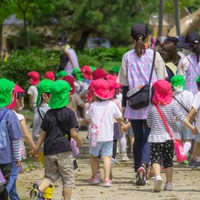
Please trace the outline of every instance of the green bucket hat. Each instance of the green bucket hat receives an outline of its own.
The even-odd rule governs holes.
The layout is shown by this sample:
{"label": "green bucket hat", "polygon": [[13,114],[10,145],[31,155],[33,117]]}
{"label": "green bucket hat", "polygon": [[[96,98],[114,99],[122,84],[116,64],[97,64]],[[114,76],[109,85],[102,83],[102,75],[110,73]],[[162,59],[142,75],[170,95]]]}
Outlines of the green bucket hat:
{"label": "green bucket hat", "polygon": [[186,83],[184,76],[180,75],[176,75],[171,78],[171,82],[173,89],[179,91],[183,91],[185,88],[185,81]]}
{"label": "green bucket hat", "polygon": [[200,76],[199,76],[195,79],[197,83],[200,83]]}
{"label": "green bucket hat", "polygon": [[14,84],[15,86],[14,82],[11,81],[7,79],[3,78],[1,79],[0,80],[0,108],[8,106],[11,102],[12,97],[11,93],[14,88]]}
{"label": "green bucket hat", "polygon": [[37,97],[36,106],[38,107],[41,100],[41,97],[42,93],[50,93],[50,88],[53,82],[53,81],[49,79],[45,79],[41,81],[40,81],[38,85],[37,86],[38,95]]}
{"label": "green bucket hat", "polygon": [[61,79],[62,78],[65,76],[69,75],[68,74],[66,71],[62,70],[60,71],[56,74],[56,77]]}
{"label": "green bucket hat", "polygon": [[58,80],[54,82],[53,82],[51,86],[50,91],[52,95],[49,104],[50,108],[54,109],[58,109],[64,107],[68,104],[69,100],[69,93],[72,89],[68,83],[66,81],[62,80]]}
{"label": "green bucket hat", "polygon": [[112,72],[119,73],[120,67],[121,66],[113,66],[115,67],[111,68],[110,72]]}
{"label": "green bucket hat", "polygon": [[94,70],[96,70],[96,67],[92,66],[90,66],[90,67],[93,73]]}
{"label": "green bucket hat", "polygon": [[79,68],[74,68],[71,74],[74,76],[75,76],[75,78],[79,81],[83,81],[84,79]]}

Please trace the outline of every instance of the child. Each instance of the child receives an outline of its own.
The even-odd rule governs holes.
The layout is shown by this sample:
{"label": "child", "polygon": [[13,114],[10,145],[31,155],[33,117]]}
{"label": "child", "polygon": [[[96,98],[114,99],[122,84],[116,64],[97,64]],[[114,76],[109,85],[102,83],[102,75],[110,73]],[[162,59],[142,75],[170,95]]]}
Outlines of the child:
{"label": "child", "polygon": [[[41,127],[40,129],[43,120],[46,113],[50,108],[48,105],[48,102],[49,104],[51,94],[50,93],[50,88],[53,82],[52,80],[45,79],[41,81],[40,81],[37,87],[38,94],[36,103],[37,109],[34,115],[33,128],[33,138],[35,143],[37,143],[41,129]],[[53,192],[53,186],[49,186],[51,187],[46,188],[43,193],[43,198],[44,196],[45,200],[51,199]],[[40,151],[38,159],[42,164],[44,167],[44,157],[43,148],[40,148]]]}
{"label": "child", "polygon": [[[112,96],[109,91],[109,85],[107,81],[102,79],[98,79],[93,81],[92,87],[95,98],[94,102],[90,104],[89,108],[86,112],[86,119],[90,120],[89,131],[90,144],[89,151],[91,155],[91,163],[92,175],[88,182],[91,184],[99,184],[100,182],[99,178],[97,175],[97,171],[99,167],[99,160],[98,156],[101,155],[103,160],[104,168],[104,179],[103,186],[109,187],[113,185],[110,179],[111,160],[113,144],[113,138],[114,134],[113,132],[114,118],[119,122],[123,120],[121,112],[117,106],[114,102],[109,100]],[[96,140],[92,140],[93,136],[91,133],[92,129],[92,124],[97,126],[98,130],[98,134]]]}
{"label": "child", "polygon": [[[153,85],[152,104],[149,109],[147,117],[147,123],[151,130],[148,139],[149,144],[150,142],[151,152],[151,163],[155,176],[153,192],[160,192],[161,190],[162,179],[160,175],[160,163],[163,163],[165,169],[166,175],[166,183],[163,190],[169,191],[173,190],[172,180],[173,172],[173,163],[174,147],[174,143],[168,131],[170,130],[173,135],[178,134],[178,128],[176,122],[174,118],[175,117],[191,130],[196,135],[196,129],[189,122],[179,109],[176,102],[173,99],[173,94],[171,88],[171,84],[165,80],[157,80]],[[163,117],[164,118],[160,117],[162,112]],[[167,131],[167,125],[169,129]],[[161,113],[158,112],[161,111]]]}
{"label": "child", "polygon": [[[191,108],[192,103],[193,99],[193,93],[187,90],[185,90],[185,80],[184,76],[180,75],[176,75],[171,78],[171,82],[173,91],[174,98],[175,100],[178,104],[179,108],[185,116],[187,116]],[[183,125],[178,121],[177,124],[179,129],[179,133],[183,142],[183,147],[185,155],[187,155],[187,154],[191,148],[191,143],[192,141],[195,137],[189,129]],[[184,161],[184,164],[188,164],[188,160]],[[180,136],[179,138],[176,139],[180,139]]]}
{"label": "child", "polygon": [[29,96],[29,105],[31,109],[35,112],[36,105],[37,93],[36,85],[40,82],[40,75],[39,73],[35,71],[32,71],[28,73],[29,78],[30,77],[29,81],[30,85],[28,89],[27,93]]}
{"label": "child", "polygon": [[64,200],[70,200],[73,184],[74,186],[74,181],[73,160],[70,143],[70,139],[73,138],[77,143],[77,147],[81,147],[81,141],[76,131],[77,123],[76,118],[74,112],[70,109],[66,107],[69,101],[69,93],[71,88],[67,82],[62,80],[58,80],[53,82],[50,89],[52,96],[50,100],[49,105],[51,109],[46,112],[44,119],[41,126],[41,130],[38,141],[35,148],[32,150],[31,155],[35,156],[38,155],[38,151],[44,141],[44,150],[45,172],[45,177],[41,182],[39,186],[39,190],[37,192],[38,199],[42,198],[42,193],[46,188],[55,183],[60,176],[63,183],[63,188]]}
{"label": "child", "polygon": [[[200,100],[199,102],[200,96],[200,75],[197,79],[196,77],[196,82],[198,89],[199,92],[194,96],[194,99],[192,104],[192,108],[189,113],[187,117],[191,123],[193,123],[196,116],[200,117],[199,116],[200,112]],[[189,166],[193,168],[200,168],[200,134],[198,134],[195,136],[195,140],[193,149],[192,158],[189,163]]]}
{"label": "child", "polygon": [[[26,157],[26,151],[23,139],[24,138],[27,143],[31,149],[35,146],[31,136],[27,128],[25,119],[23,115],[18,113],[17,112],[23,109],[24,105],[24,102],[25,90],[23,90],[20,86],[16,85],[15,84],[14,91],[14,97],[13,102],[7,107],[10,109],[16,114],[18,119],[20,123],[21,131],[22,129],[23,136],[24,137],[20,139],[21,147],[21,156],[24,160]],[[9,183],[6,188],[9,195],[10,199],[16,199],[16,200],[20,199],[17,193],[16,189],[16,185],[17,177],[19,173],[20,169],[20,166],[16,166],[16,164],[14,160],[12,163],[12,169]]]}
{"label": "child", "polygon": [[47,71],[44,76],[45,79],[49,79],[50,80],[55,81],[55,73],[52,71]]}
{"label": "child", "polygon": [[0,186],[0,199],[3,200],[8,200],[8,194],[6,188],[7,185],[9,181],[12,167],[12,162],[14,158],[17,167],[20,165],[21,158],[20,143],[20,139],[22,136],[19,121],[15,113],[10,110],[6,108],[10,103],[12,98],[12,92],[14,88],[14,84],[13,82],[6,79],[0,79],[0,170],[5,178],[6,182],[5,184],[1,185]]}

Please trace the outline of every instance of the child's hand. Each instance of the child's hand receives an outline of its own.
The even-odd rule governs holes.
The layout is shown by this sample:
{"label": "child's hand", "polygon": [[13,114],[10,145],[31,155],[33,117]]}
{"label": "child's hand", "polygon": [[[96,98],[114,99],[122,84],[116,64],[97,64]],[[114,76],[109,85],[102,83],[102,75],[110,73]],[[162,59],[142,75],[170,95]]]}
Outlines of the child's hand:
{"label": "child's hand", "polygon": [[29,152],[29,156],[34,158],[38,158],[39,156],[39,151],[34,149],[33,149]]}
{"label": "child's hand", "polygon": [[21,162],[22,161],[14,161],[16,162],[16,166],[20,166]]}
{"label": "child's hand", "polygon": [[192,130],[192,133],[195,135],[199,134],[198,133],[198,131],[196,127],[194,126]]}
{"label": "child's hand", "polygon": [[131,126],[130,121],[128,124],[122,123],[121,127],[121,131],[126,132],[130,129]]}
{"label": "child's hand", "polygon": [[78,148],[82,146],[82,142],[83,141],[80,140],[76,141],[76,147],[78,147]]}

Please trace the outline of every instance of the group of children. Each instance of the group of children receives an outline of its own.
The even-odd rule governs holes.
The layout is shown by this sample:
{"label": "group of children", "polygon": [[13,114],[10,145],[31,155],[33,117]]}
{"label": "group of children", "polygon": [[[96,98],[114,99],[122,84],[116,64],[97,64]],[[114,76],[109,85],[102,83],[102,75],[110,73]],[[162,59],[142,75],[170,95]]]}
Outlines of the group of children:
{"label": "group of children", "polygon": [[[6,79],[0,79],[0,169],[7,183],[0,185],[0,199],[7,200],[8,196],[12,199],[19,199],[16,190],[16,179],[20,169],[21,159],[25,157],[25,149],[22,137],[32,150],[30,154],[32,157],[37,158],[44,164],[45,170],[43,180],[38,184],[34,188],[31,192],[31,197],[37,199],[51,199],[54,184],[60,177],[63,184],[63,195],[64,200],[70,200],[74,183],[74,159],[72,153],[71,141],[75,140],[78,148],[82,143],[78,133],[78,121],[80,117],[88,122],[89,154],[90,152],[91,168],[92,174],[88,181],[92,185],[100,184],[101,178],[103,181],[102,186],[108,187],[112,187],[111,160],[116,148],[115,139],[121,134],[120,138],[126,143],[124,134],[130,127],[130,123],[126,124],[122,114],[120,90],[121,86],[117,81],[117,76],[106,73],[106,71],[100,68],[95,69],[88,66],[84,66],[80,69],[75,67],[69,76],[66,71],[61,71],[55,75],[53,72],[47,72],[44,77],[40,82],[40,73],[33,71],[28,73],[30,85],[27,91],[29,98],[29,103],[34,113],[33,130],[32,136],[28,131],[24,116],[17,113],[23,108],[25,91],[21,87]],[[192,141],[196,136],[196,142],[194,146],[198,146],[199,140],[198,139],[199,135],[196,127],[192,124],[200,108],[199,97],[199,92],[193,99],[193,95],[185,89],[185,80],[183,75],[176,75],[171,78],[170,83],[164,79],[156,81],[153,85],[151,104],[148,111],[147,123],[151,130],[148,138],[151,148],[151,165],[155,178],[153,191],[158,193],[161,189],[162,179],[160,175],[160,166],[164,166],[166,174],[166,182],[164,190],[170,191],[173,190],[172,177],[173,171],[174,142],[178,139],[183,140],[183,145],[184,153],[187,155],[192,145]],[[198,150],[194,150],[192,160],[199,162]],[[102,178],[100,172],[100,157],[103,161],[104,177]],[[126,161],[126,145],[123,145],[121,149],[122,156]],[[199,90],[200,88],[200,79],[199,76],[196,80]],[[117,73],[119,69],[113,69],[113,73]]]}

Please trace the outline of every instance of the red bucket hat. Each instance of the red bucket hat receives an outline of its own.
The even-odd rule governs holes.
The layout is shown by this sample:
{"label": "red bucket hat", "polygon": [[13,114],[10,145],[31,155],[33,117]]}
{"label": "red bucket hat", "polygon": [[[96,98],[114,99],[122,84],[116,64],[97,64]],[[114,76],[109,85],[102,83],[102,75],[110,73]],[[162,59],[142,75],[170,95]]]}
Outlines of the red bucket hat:
{"label": "red bucket hat", "polygon": [[172,101],[173,97],[172,89],[171,88],[171,84],[167,81],[163,79],[161,80],[156,81],[153,85],[154,92],[152,100],[154,104],[166,105],[170,103]]}
{"label": "red bucket hat", "polygon": [[15,84],[13,92],[15,93],[13,95],[14,99],[11,104],[7,106],[9,109],[13,109],[15,107],[17,98],[17,93],[25,93],[25,89],[24,91],[19,85]]}
{"label": "red bucket hat", "polygon": [[40,82],[40,74],[36,71],[32,71],[28,73],[28,75],[30,78],[29,82],[31,83],[29,84],[36,85]]}
{"label": "red bucket hat", "polygon": [[80,68],[80,70],[82,74],[82,76],[86,79],[92,80],[92,74],[91,76],[92,72],[92,71],[90,67],[88,66],[82,66],[84,67]]}
{"label": "red bucket hat", "polygon": [[98,68],[92,72],[93,81],[94,80],[105,78],[106,74],[106,71],[100,68]]}
{"label": "red bucket hat", "polygon": [[99,98],[104,100],[112,98],[112,93],[111,95],[109,88],[110,90],[110,86],[108,82],[109,81],[107,81],[103,79],[96,79],[98,80],[94,80],[93,90],[95,95],[95,96],[99,97]]}
{"label": "red bucket hat", "polygon": [[61,79],[64,80],[69,83],[69,84],[72,89],[70,92],[72,94],[76,93],[75,92],[74,78],[71,76],[65,76]]}
{"label": "red bucket hat", "polygon": [[45,74],[45,79],[49,79],[50,80],[55,81],[55,76],[54,72],[50,71],[47,71]]}

